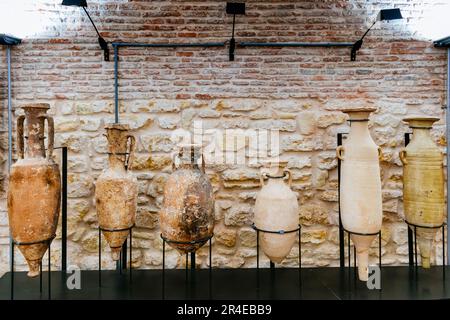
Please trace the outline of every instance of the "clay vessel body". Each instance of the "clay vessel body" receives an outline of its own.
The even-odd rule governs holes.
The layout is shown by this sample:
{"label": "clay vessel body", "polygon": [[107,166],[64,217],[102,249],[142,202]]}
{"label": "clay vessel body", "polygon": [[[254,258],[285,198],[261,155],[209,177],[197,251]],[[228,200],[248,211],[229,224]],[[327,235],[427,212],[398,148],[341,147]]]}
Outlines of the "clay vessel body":
{"label": "clay vessel body", "polygon": [[131,166],[135,145],[135,137],[129,133],[129,126],[124,124],[110,124],[104,127],[107,131],[108,147],[108,168],[104,170],[97,180],[95,194],[98,219],[99,225],[105,238],[111,249],[111,255],[113,260],[118,260],[120,256],[121,247],[128,237],[129,229],[133,227],[135,223],[135,217],[137,204],[138,188],[137,180],[129,169]]}
{"label": "clay vessel body", "polygon": [[369,249],[377,233],[381,230],[382,220],[382,204],[381,181],[379,159],[382,152],[371,137],[368,126],[368,120],[369,114],[376,110],[371,108],[362,108],[360,109],[347,109],[342,111],[350,115],[351,129],[345,143],[337,148],[337,154],[341,161],[340,198],[341,220],[345,230],[359,234],[351,234],[351,238],[356,248],[359,279],[366,282],[368,278]]}
{"label": "clay vessel body", "polygon": [[[256,197],[254,221],[256,227],[261,230],[272,231],[276,232],[281,231],[290,231],[298,229],[299,217],[299,208],[296,194],[290,189],[291,181],[291,174],[289,170],[285,168],[287,162],[276,162],[269,164],[269,168],[262,169],[261,176],[261,184],[262,188]],[[296,232],[280,234],[273,233],[259,232],[259,242],[262,249],[266,256],[274,263],[279,263],[283,261],[290,252],[298,237]],[[283,179],[284,177],[288,177],[288,184]],[[267,178],[268,180],[267,184],[263,181]]]}
{"label": "clay vessel body", "polygon": [[[12,165],[9,179],[8,200],[8,206],[9,224],[12,238],[27,261],[29,268],[28,276],[35,277],[39,275],[39,267],[43,257],[56,233],[59,214],[61,185],[59,168],[53,159],[54,129],[53,118],[46,114],[49,104],[31,104],[21,107],[25,112],[25,116],[19,116],[17,120],[17,143],[19,154],[19,160]],[[48,123],[48,146],[47,151],[44,144],[45,136],[45,119]],[[26,124],[26,129],[24,137],[24,124]],[[26,137],[26,147],[23,141]]]}
{"label": "clay vessel body", "polygon": [[[433,141],[430,132],[433,123],[439,120],[439,118],[425,117],[411,117],[404,119],[413,130],[412,138],[408,146],[400,152],[400,158],[403,164],[403,196],[405,217],[407,222],[417,226],[432,227],[440,227],[444,221],[445,200],[444,197],[444,185],[443,154]],[[417,227],[417,240],[422,262],[423,268],[430,268],[430,260],[433,243],[438,228],[423,228]],[[413,231],[414,233],[414,226],[410,226]]]}
{"label": "clay vessel body", "polygon": [[[194,145],[185,145],[180,147],[179,153],[174,157],[173,168],[173,172],[168,179],[164,188],[164,196],[162,208],[160,212],[160,223],[161,233],[164,238],[168,240],[169,245],[176,249],[181,253],[195,252],[199,248],[213,235],[214,225],[214,199],[212,187],[208,177],[205,173],[203,158],[202,159],[202,170],[197,163],[200,157],[200,146]],[[180,164],[175,164],[178,160]]]}

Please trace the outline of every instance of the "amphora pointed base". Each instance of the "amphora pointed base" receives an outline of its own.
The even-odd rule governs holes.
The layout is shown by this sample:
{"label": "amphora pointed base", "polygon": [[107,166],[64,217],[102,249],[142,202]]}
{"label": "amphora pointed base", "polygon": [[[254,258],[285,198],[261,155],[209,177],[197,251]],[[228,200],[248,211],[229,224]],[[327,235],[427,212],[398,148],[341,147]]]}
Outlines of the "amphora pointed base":
{"label": "amphora pointed base", "polygon": [[48,247],[48,242],[41,243],[26,245],[18,245],[18,248],[25,258],[29,267],[29,271],[27,275],[32,278],[37,277],[40,273],[40,267],[42,259]]}
{"label": "amphora pointed base", "polygon": [[186,241],[186,243],[187,244],[170,242],[168,239],[167,242],[170,246],[178,251],[182,255],[195,252],[204,245],[205,245],[208,240],[197,242],[195,244],[191,244],[190,241]]}
{"label": "amphora pointed base", "polygon": [[111,256],[114,261],[118,261],[120,257],[120,253],[123,245],[127,239],[128,238],[129,230],[117,231],[109,231],[103,230],[102,232],[105,238],[111,249]]}
{"label": "amphora pointed base", "polygon": [[368,279],[369,253],[369,250],[373,241],[376,237],[376,235],[372,235],[366,236],[351,234],[351,239],[355,246],[358,265],[358,272],[359,280],[363,281],[367,281]]}
{"label": "amphora pointed base", "polygon": [[[423,268],[427,269],[431,266],[430,262],[433,245],[433,242],[435,238],[436,233],[437,229],[428,228],[424,228],[416,227],[417,237],[416,235],[418,247],[420,251],[421,260]],[[414,232],[414,227],[411,227],[413,230]]]}
{"label": "amphora pointed base", "polygon": [[281,263],[289,254],[296,241],[297,235],[296,233],[276,234],[264,233],[260,234],[261,246],[263,249],[265,255],[274,263]]}

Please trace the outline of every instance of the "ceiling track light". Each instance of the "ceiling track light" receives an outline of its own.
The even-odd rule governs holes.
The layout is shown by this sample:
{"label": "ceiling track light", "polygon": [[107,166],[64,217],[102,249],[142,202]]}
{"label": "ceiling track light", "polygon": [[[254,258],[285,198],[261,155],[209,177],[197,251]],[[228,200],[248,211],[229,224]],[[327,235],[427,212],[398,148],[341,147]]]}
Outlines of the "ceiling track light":
{"label": "ceiling track light", "polygon": [[234,36],[235,32],[235,21],[236,15],[245,15],[245,3],[244,3],[227,2],[226,11],[227,14],[233,14],[232,36],[230,40],[229,53],[229,61],[234,61],[235,57],[235,53],[236,43]]}
{"label": "ceiling track light", "polygon": [[109,52],[108,43],[100,34],[97,28],[89,14],[87,10],[86,9],[87,5],[87,1],[85,0],[63,0],[62,5],[67,6],[75,6],[82,7],[84,11],[88,17],[96,32],[98,36],[98,41],[101,48],[104,52],[104,61],[109,61]]}
{"label": "ceiling track light", "polygon": [[434,46],[438,48],[450,48],[450,36],[445,38],[444,38],[434,41]]}
{"label": "ceiling track light", "polygon": [[0,34],[0,45],[4,45],[9,46],[17,45],[21,43],[21,39],[17,38],[13,36],[4,34]]}
{"label": "ceiling track light", "polygon": [[380,11],[377,17],[377,18],[359,40],[354,43],[351,52],[351,61],[355,61],[356,59],[356,54],[358,50],[360,50],[361,47],[363,43],[363,40],[368,33],[375,24],[379,21],[388,21],[392,20],[403,19],[400,9],[396,8],[397,9],[384,9]]}

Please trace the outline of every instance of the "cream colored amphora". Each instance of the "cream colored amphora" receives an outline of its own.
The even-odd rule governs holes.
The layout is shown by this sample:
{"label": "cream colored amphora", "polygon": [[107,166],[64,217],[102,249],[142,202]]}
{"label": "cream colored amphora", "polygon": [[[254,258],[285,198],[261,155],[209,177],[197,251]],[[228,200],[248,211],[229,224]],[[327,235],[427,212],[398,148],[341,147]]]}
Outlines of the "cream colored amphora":
{"label": "cream colored amphora", "polygon": [[400,153],[400,158],[403,165],[403,192],[405,217],[414,233],[415,229],[423,268],[430,268],[430,260],[433,243],[437,231],[444,221],[444,211],[445,205],[444,192],[444,185],[443,154],[433,141],[430,134],[430,130],[433,123],[439,120],[439,118],[427,117],[412,117],[403,119],[413,130],[412,140]]}
{"label": "cream colored amphora", "polygon": [[[279,263],[283,261],[290,252],[297,239],[297,233],[292,231],[299,229],[299,208],[296,194],[291,189],[291,172],[286,168],[287,162],[270,162],[267,168],[262,168],[260,180],[262,188],[256,197],[254,221],[255,227],[264,232],[259,232],[259,242],[261,247],[266,256],[274,263]],[[284,177],[288,177],[288,184],[283,179]],[[264,183],[267,178],[268,182]],[[276,232],[283,231],[279,233]]]}
{"label": "cream colored amphora", "polygon": [[111,249],[112,260],[119,260],[121,248],[135,222],[135,216],[137,204],[138,188],[137,180],[130,171],[135,145],[135,137],[129,133],[129,126],[124,124],[110,124],[105,126],[107,132],[106,136],[108,140],[108,168],[104,170],[97,180],[95,194],[96,200],[96,204],[99,226]]}
{"label": "cream colored amphora", "polygon": [[[8,208],[9,224],[12,238],[25,258],[29,266],[28,277],[35,277],[39,275],[39,270],[42,259],[56,233],[59,214],[61,185],[59,168],[52,158],[54,142],[54,131],[53,118],[45,113],[49,108],[48,104],[39,103],[22,106],[25,113],[17,118],[17,143],[19,154],[19,160],[12,165],[9,179],[8,198]],[[48,123],[48,146],[46,151],[44,143],[45,119]],[[27,126],[24,137],[24,122]],[[26,146],[23,142],[26,138]]]}
{"label": "cream colored amphora", "polygon": [[369,248],[382,227],[382,201],[380,167],[379,162],[381,150],[375,143],[371,137],[368,126],[369,114],[377,109],[371,108],[343,109],[342,111],[350,116],[351,130],[344,144],[337,148],[337,156],[341,160],[340,197],[341,220],[344,229],[351,233],[351,238],[356,248],[359,279],[363,281],[368,281]]}

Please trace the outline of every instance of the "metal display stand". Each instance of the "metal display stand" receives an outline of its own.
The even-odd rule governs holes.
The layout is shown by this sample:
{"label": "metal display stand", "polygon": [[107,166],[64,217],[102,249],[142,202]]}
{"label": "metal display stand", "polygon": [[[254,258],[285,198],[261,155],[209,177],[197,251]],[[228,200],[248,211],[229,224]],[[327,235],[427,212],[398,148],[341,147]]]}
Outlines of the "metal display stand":
{"label": "metal display stand", "polygon": [[[340,267],[342,270],[346,267],[345,264],[345,233],[347,233],[347,239],[348,261],[348,268],[349,280],[350,282],[351,268],[351,243],[350,239],[352,234],[362,236],[371,236],[378,235],[378,260],[380,272],[380,291],[382,287],[382,275],[381,277],[382,272],[381,243],[381,230],[377,232],[373,233],[359,233],[346,230],[343,226],[341,217],[340,196],[341,172],[341,161],[342,160],[338,159],[338,202],[339,224],[339,241],[340,263]],[[356,247],[353,247],[353,276],[355,280],[357,277],[356,249]],[[342,145],[343,137],[344,133],[337,133],[337,145],[340,146]]]}
{"label": "metal display stand", "polygon": [[[446,258],[445,251],[445,222],[439,226],[432,227],[416,225],[408,222],[406,220],[404,221],[408,226],[408,252],[410,257],[413,256],[413,262],[409,261],[409,265],[414,267],[415,272],[417,276],[418,265],[418,261],[417,238],[417,228],[436,229],[442,229],[442,238],[443,242],[442,249],[442,256],[443,262],[442,267],[443,277],[445,280],[445,256]],[[410,242],[410,233],[413,233],[413,240]],[[411,227],[414,227],[414,232],[412,232]]]}
{"label": "metal display stand", "polygon": [[[62,230],[61,235],[61,267],[62,275],[65,275],[67,270],[67,147],[56,147],[53,149],[60,149],[62,154],[62,175],[61,198],[61,226]],[[51,300],[51,242],[57,235],[53,235],[52,237],[36,242],[17,242],[12,239],[10,246],[11,253],[10,266],[11,277],[10,280],[10,296],[11,300],[14,300],[14,282],[15,270],[14,266],[15,250],[15,245],[28,245],[42,243],[48,243],[48,300]],[[40,270],[40,293],[42,293],[42,263],[41,261]]]}
{"label": "metal display stand", "polygon": [[[414,271],[417,279],[418,263],[417,237],[417,228],[436,229],[442,229],[442,267],[443,279],[445,279],[445,267],[446,265],[445,260],[446,256],[445,233],[445,229],[446,223],[444,222],[439,226],[429,227],[431,226],[422,226],[414,224],[404,220],[404,221],[408,226],[408,248],[409,266],[414,267]],[[405,133],[404,138],[405,144],[405,148],[409,144],[412,133]],[[414,227],[414,231],[412,230]]]}
{"label": "metal display stand", "polygon": [[[301,267],[302,263],[301,244],[301,225],[299,224],[297,229],[285,231],[286,230],[273,231],[260,229],[256,227],[254,223],[250,226],[257,232],[257,242],[256,247],[257,253],[256,257],[257,263],[257,270],[259,270],[259,236],[260,232],[265,233],[282,235],[291,233],[298,232],[298,248],[299,254],[298,258],[299,262],[298,268],[299,272],[299,281],[301,284]],[[271,261],[270,262],[270,269],[273,270],[275,269],[275,265],[276,264]]]}
{"label": "metal display stand", "polygon": [[[132,282],[132,230],[135,226],[134,223],[131,227],[120,229],[110,229],[98,227],[98,282],[98,286],[101,287],[102,285],[102,267],[101,263],[102,255],[102,231],[112,232],[116,232],[129,231],[129,249],[130,247],[129,254],[129,281]],[[127,239],[125,241],[120,252],[120,255],[118,263],[118,269],[120,274],[122,274],[122,270],[126,268],[126,259],[124,259],[124,255],[125,257],[127,252],[122,249],[127,247]]]}
{"label": "metal display stand", "polygon": [[[298,232],[298,281],[300,292],[302,291],[302,268],[301,239],[301,227],[300,223],[297,228],[293,230],[280,230],[276,231],[260,229],[254,223],[250,226],[256,231],[256,258],[257,262],[256,275],[256,283],[258,300],[260,296],[260,290],[261,284],[260,279],[259,254],[260,248],[259,244],[260,232],[265,233],[282,235],[291,233]],[[275,263],[270,260],[270,275],[271,291],[274,287],[276,273],[275,272]]]}
{"label": "metal display stand", "polygon": [[[351,269],[351,235],[368,236],[378,236],[378,260],[380,272],[381,275],[382,270],[381,249],[382,245],[381,244],[381,230],[375,233],[361,233],[353,232],[346,230],[340,223],[340,229],[341,227],[343,231],[347,233],[347,239],[348,261],[348,269],[349,279],[350,281]],[[355,280],[357,277],[357,273],[356,252],[356,248],[354,245],[353,250],[353,276]],[[380,275],[380,290],[382,287],[382,278]]]}
{"label": "metal display stand", "polygon": [[[160,236],[163,241],[163,249],[162,272],[162,298],[165,299],[165,261],[166,243],[193,245],[199,243],[204,243],[209,242],[209,292],[211,298],[212,288],[212,238],[214,234],[209,237],[197,240],[191,241],[178,241],[172,240],[165,238],[161,233]],[[185,279],[187,283],[189,279],[189,269],[191,269],[191,287],[195,284],[194,278],[195,280],[196,260],[196,251],[190,253],[190,262],[191,264],[189,268],[189,252],[185,254]]]}
{"label": "metal display stand", "polygon": [[[434,41],[434,47],[446,49],[447,53],[447,62],[446,93],[445,120],[446,126],[445,124],[446,149],[447,151],[445,156],[447,161],[446,184],[446,188],[447,192],[446,196],[447,204],[446,202],[447,214],[447,225],[450,225],[450,215],[447,213],[450,212],[450,193],[448,192],[449,188],[450,176],[450,171],[448,165],[450,162],[450,98],[450,36]],[[450,248],[448,245],[450,242],[450,233],[447,231],[447,260],[450,258]],[[446,262],[450,265],[450,260]],[[444,264],[446,264],[445,261],[444,259]]]}
{"label": "metal display stand", "polygon": [[[11,279],[10,288],[11,300],[14,300],[14,255],[14,250],[16,245],[20,246],[21,245],[28,245],[44,243],[48,243],[48,300],[51,300],[51,244],[52,240],[57,236],[53,235],[52,237],[40,241],[30,242],[17,242],[13,240],[11,250],[12,250],[11,259]],[[39,281],[40,293],[42,293],[42,260],[40,264],[39,277]]]}
{"label": "metal display stand", "polygon": [[[166,243],[192,245],[200,243],[205,243],[209,240],[209,268],[211,271],[212,267],[212,237],[215,235],[212,235],[209,237],[197,240],[191,241],[176,241],[165,238],[161,233],[160,236],[163,241],[163,260],[162,265],[163,269],[163,275],[164,277],[165,267],[165,259]],[[195,271],[196,267],[196,252],[190,252],[191,258],[191,264],[190,269]],[[188,261],[189,263],[189,253],[186,253],[186,273],[189,268]]]}

